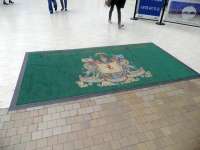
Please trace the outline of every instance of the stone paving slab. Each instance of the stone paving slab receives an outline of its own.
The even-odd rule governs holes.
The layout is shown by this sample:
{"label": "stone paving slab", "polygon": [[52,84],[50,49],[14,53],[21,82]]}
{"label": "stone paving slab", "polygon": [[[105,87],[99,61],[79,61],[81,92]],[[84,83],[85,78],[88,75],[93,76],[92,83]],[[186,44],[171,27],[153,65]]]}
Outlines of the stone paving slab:
{"label": "stone paving slab", "polygon": [[12,111],[11,112],[6,109],[0,109],[0,150],[162,150],[200,150],[200,78],[195,80],[183,81],[165,85],[119,93],[85,99],[72,102],[66,102]]}

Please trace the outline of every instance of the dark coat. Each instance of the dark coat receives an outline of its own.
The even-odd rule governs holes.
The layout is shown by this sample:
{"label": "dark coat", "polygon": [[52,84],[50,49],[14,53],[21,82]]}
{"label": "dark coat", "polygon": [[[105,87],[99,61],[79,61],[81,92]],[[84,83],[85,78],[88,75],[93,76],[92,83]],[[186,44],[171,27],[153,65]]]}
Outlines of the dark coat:
{"label": "dark coat", "polygon": [[112,0],[111,3],[111,5],[116,5],[121,8],[124,8],[126,0]]}

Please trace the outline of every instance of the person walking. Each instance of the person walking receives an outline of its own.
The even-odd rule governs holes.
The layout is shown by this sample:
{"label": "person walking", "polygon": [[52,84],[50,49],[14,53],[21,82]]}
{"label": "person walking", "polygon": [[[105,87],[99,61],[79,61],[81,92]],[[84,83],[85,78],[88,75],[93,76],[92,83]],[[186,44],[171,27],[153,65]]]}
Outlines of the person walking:
{"label": "person walking", "polygon": [[56,0],[48,0],[48,5],[50,14],[53,14],[53,11],[52,2],[53,4],[55,11],[57,11],[57,4]]}
{"label": "person walking", "polygon": [[125,26],[122,24],[121,23],[121,8],[124,8],[126,0],[111,0],[111,4],[109,14],[109,21],[108,19],[109,23],[113,23],[111,22],[112,14],[113,10],[115,5],[116,5],[118,16],[118,28],[120,29]]}
{"label": "person walking", "polygon": [[63,10],[67,11],[67,0],[60,0],[61,6],[62,7],[61,10],[62,12]]}
{"label": "person walking", "polygon": [[10,0],[9,1],[9,3],[8,3],[4,0],[3,1],[4,6],[5,5],[14,4],[14,2]]}

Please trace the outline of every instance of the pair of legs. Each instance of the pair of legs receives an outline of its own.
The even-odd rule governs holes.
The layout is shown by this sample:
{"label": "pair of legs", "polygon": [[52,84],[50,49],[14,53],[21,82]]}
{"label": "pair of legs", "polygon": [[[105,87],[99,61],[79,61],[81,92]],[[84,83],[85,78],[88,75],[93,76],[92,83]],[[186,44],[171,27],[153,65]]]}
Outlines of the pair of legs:
{"label": "pair of legs", "polygon": [[116,5],[117,9],[118,17],[118,27],[120,28],[124,26],[125,25],[121,25],[121,10],[120,6],[119,6],[115,4],[112,4],[111,5],[109,13],[109,22],[111,22],[112,14],[114,7]]}
{"label": "pair of legs", "polygon": [[62,12],[65,8],[65,11],[67,11],[67,0],[60,0],[61,6],[62,7],[61,10]]}
{"label": "pair of legs", "polygon": [[14,2],[10,0],[9,1],[9,3],[8,3],[4,0],[3,0],[3,4],[6,5],[13,4]]}
{"label": "pair of legs", "polygon": [[51,15],[53,13],[53,9],[52,4],[52,2],[55,10],[56,12],[57,10],[57,4],[56,0],[48,0],[49,13],[50,11]]}

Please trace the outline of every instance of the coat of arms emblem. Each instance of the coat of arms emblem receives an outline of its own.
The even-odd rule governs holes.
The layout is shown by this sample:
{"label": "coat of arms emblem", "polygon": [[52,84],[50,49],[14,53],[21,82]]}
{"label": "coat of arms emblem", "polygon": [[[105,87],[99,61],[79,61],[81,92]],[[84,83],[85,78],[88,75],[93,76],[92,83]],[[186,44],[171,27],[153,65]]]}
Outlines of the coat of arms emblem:
{"label": "coat of arms emblem", "polygon": [[84,58],[82,59],[83,65],[83,71],[84,69],[83,75],[79,75],[79,81],[75,82],[82,88],[87,87],[95,84],[96,85],[101,87],[118,85],[119,84],[127,84],[132,82],[136,82],[140,80],[140,78],[148,78],[152,76],[152,75],[150,71],[145,71],[142,67],[138,68],[132,64],[130,64],[128,60],[122,55],[121,54],[117,55],[114,55],[110,57],[104,53],[96,53],[95,57],[96,59],[91,58],[93,57],[88,58]]}

